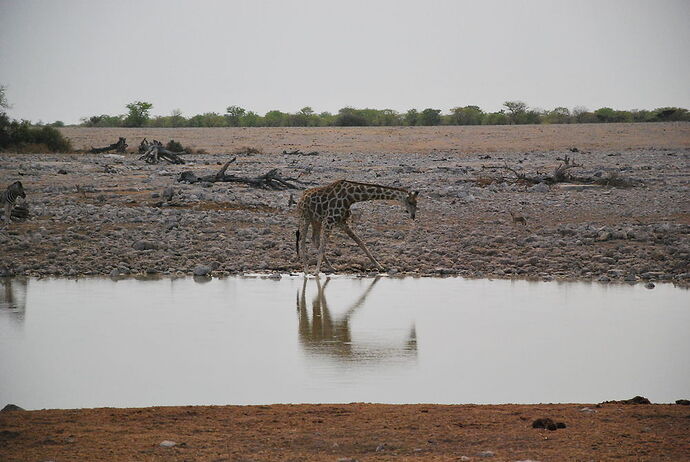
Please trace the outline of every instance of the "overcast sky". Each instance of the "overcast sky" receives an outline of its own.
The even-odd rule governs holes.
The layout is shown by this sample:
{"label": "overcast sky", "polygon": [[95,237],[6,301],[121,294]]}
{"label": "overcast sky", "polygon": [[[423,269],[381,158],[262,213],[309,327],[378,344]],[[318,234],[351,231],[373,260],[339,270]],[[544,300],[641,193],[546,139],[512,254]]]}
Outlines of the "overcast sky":
{"label": "overcast sky", "polygon": [[60,120],[71,124],[88,115],[125,113],[125,104],[139,99],[153,103],[152,114],[168,114],[177,107],[187,116],[204,112],[224,112],[228,105],[238,105],[262,114],[272,109],[293,112],[305,106],[332,113],[345,106],[398,110],[436,108],[447,112],[451,107],[473,104],[494,112],[507,100],[523,100],[531,107],[547,109],[582,105],[592,109],[608,106],[620,109],[648,109],[669,105],[690,108],[690,0],[555,1],[389,1],[367,0],[184,1],[0,0],[0,84],[5,86],[13,117],[48,122]]}

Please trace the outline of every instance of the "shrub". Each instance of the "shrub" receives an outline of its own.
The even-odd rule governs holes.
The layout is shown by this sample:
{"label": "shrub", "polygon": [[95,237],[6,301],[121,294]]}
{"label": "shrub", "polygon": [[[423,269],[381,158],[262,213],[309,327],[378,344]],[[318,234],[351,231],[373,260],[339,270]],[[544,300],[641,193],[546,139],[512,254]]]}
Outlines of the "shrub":
{"label": "shrub", "polygon": [[428,126],[432,126],[439,125],[441,121],[441,117],[440,116],[441,110],[429,108],[426,108],[420,113],[417,121],[417,125]]}
{"label": "shrub", "polygon": [[456,125],[480,125],[485,114],[479,107],[470,105],[470,106],[451,108],[451,114],[449,118],[449,123]]}
{"label": "shrub", "polygon": [[340,110],[338,116],[335,118],[334,125],[339,126],[367,126],[368,123],[365,117],[358,111],[352,108],[347,107]]}
{"label": "shrub", "polygon": [[165,149],[170,150],[168,151],[179,152],[183,151],[190,152],[179,142],[171,139],[167,144],[166,143]]}
{"label": "shrub", "polygon": [[486,113],[482,121],[482,125],[504,125],[509,124],[509,120],[507,116],[502,109],[501,111],[492,113]]}
{"label": "shrub", "polygon": [[0,114],[0,149],[5,150],[14,150],[20,152],[43,152],[47,151],[56,152],[67,152],[73,150],[70,141],[61,134],[56,128],[49,126],[33,126],[27,121],[22,121],[10,120],[6,113]]}

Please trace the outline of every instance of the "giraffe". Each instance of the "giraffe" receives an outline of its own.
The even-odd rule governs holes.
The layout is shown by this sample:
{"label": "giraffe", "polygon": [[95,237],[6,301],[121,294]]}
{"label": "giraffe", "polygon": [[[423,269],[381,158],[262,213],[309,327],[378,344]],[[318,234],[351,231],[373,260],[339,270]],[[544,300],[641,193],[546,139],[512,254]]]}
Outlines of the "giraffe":
{"label": "giraffe", "polygon": [[347,222],[351,213],[350,209],[351,205],[357,202],[373,200],[396,200],[402,203],[411,218],[415,220],[418,191],[410,192],[404,189],[386,186],[342,180],[338,180],[328,185],[310,189],[305,191],[297,206],[297,210],[300,220],[298,229],[296,233],[297,240],[296,245],[297,255],[301,256],[305,274],[309,273],[306,249],[306,239],[309,226],[312,226],[312,242],[318,249],[318,256],[315,274],[319,274],[322,262],[333,269],[325,255],[325,249],[330,231],[337,226],[357,243],[381,272],[385,269],[375,258],[364,243],[349,226]]}

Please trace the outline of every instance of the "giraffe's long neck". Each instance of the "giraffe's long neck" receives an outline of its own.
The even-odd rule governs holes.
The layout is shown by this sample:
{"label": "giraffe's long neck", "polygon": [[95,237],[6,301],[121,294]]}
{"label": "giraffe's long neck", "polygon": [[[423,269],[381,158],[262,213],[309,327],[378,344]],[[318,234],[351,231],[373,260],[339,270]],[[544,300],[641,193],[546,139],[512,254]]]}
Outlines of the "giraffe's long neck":
{"label": "giraffe's long neck", "polygon": [[400,189],[377,185],[373,185],[361,183],[347,183],[347,199],[350,205],[357,202],[375,200],[395,200],[402,201],[408,195],[407,191]]}

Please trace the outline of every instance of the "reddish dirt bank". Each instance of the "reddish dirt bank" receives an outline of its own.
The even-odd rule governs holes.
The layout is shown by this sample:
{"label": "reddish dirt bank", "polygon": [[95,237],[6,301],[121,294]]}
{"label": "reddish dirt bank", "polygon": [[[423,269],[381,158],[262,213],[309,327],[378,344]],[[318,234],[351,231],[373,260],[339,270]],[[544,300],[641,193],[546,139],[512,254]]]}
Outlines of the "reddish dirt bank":
{"label": "reddish dirt bank", "polygon": [[[386,405],[364,404],[324,405],[295,405],[151,408],[18,411],[0,413],[0,460],[5,461],[199,461],[397,461],[414,460],[447,461],[470,460],[508,461],[606,461],[610,460],[671,461],[690,460],[690,407],[677,405],[625,405],[621,404],[583,405]],[[533,421],[544,416],[566,424],[566,428],[553,431],[532,428]],[[174,447],[161,447],[163,441],[176,442]]]}

